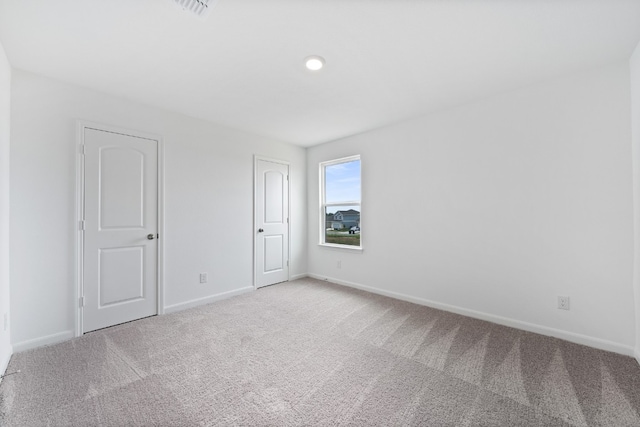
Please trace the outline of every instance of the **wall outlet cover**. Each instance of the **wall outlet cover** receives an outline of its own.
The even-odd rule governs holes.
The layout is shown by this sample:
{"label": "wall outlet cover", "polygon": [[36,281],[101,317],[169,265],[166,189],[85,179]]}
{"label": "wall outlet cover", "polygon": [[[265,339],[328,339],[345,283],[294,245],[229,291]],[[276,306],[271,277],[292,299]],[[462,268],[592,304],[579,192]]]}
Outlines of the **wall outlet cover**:
{"label": "wall outlet cover", "polygon": [[570,308],[570,300],[569,296],[558,296],[558,309],[567,310],[571,309]]}

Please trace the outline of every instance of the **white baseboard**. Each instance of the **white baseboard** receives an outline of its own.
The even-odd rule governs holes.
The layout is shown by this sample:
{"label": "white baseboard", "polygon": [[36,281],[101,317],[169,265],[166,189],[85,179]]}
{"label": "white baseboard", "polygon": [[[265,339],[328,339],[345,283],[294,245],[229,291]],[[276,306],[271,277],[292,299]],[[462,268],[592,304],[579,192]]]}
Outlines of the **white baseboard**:
{"label": "white baseboard", "polygon": [[[613,352],[634,357],[634,348],[623,344],[575,333],[503,317],[447,304],[440,303],[422,298],[394,292],[316,274],[308,273],[309,277],[342,285],[389,297],[414,303],[494,323],[561,339],[599,349]],[[640,354],[635,351],[635,357],[640,364]]]}
{"label": "white baseboard", "polygon": [[[252,286],[222,293],[165,307],[165,314],[178,311],[224,299],[255,290]],[[74,338],[75,336],[73,331],[65,331],[59,333],[13,344],[13,351],[17,353],[28,350],[65,341]]]}
{"label": "white baseboard", "polygon": [[13,344],[13,349],[15,353],[17,353],[43,346],[54,344],[75,338],[74,331],[65,331],[58,333],[54,334],[43,337],[33,339]]}
{"label": "white baseboard", "polygon": [[252,286],[245,287],[235,290],[225,292],[205,297],[191,300],[184,302],[164,307],[164,313],[167,314],[207,304],[224,299],[226,299],[238,295],[253,291],[256,289]]}
{"label": "white baseboard", "polygon": [[640,363],[640,349],[638,348],[636,348],[634,352],[634,356],[639,365]]}
{"label": "white baseboard", "polygon": [[304,273],[305,274],[301,274],[290,276],[289,280],[292,281],[305,278],[310,276],[308,274]]}

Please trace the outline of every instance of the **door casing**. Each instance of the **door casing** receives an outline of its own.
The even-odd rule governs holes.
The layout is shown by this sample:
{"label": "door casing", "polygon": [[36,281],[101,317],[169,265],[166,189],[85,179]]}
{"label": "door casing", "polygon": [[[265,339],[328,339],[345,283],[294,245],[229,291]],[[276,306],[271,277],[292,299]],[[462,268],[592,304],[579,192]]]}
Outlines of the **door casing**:
{"label": "door casing", "polygon": [[157,259],[156,270],[157,284],[157,311],[158,315],[164,314],[164,196],[164,144],[162,138],[158,135],[82,120],[78,120],[76,127],[76,212],[75,220],[76,238],[75,298],[72,304],[74,308],[75,330],[75,337],[83,336],[83,308],[80,301],[84,294],[83,272],[84,262],[84,232],[81,226],[81,222],[84,218],[84,192],[85,188],[84,175],[85,162],[83,149],[84,145],[84,132],[87,128],[137,137],[156,140],[158,144],[157,172],[158,188],[157,208],[158,222]]}
{"label": "door casing", "polygon": [[[291,166],[289,162],[277,159],[255,155],[254,156],[254,210],[253,214],[254,218],[253,235],[254,236],[253,247],[254,251],[253,256],[254,260],[253,267],[254,270],[253,281],[254,290],[258,290],[258,281],[257,276],[258,272],[257,263],[257,241],[258,237],[257,232],[258,227],[257,206],[257,187],[258,161],[264,161],[286,165],[288,169],[289,176],[291,176]],[[287,213],[289,220],[287,227],[287,259],[290,260],[291,246],[291,178],[287,182],[288,200]],[[289,281],[291,276],[291,265],[289,265],[287,271],[287,281]]]}

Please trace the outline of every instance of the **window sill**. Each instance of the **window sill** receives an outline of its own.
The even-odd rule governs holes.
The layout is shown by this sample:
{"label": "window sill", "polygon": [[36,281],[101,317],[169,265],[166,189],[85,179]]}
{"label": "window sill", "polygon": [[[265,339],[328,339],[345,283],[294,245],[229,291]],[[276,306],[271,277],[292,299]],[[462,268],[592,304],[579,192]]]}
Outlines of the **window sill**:
{"label": "window sill", "polygon": [[328,248],[343,249],[351,251],[355,251],[362,252],[363,248],[360,246],[341,245],[337,244],[323,243],[319,243],[318,246]]}

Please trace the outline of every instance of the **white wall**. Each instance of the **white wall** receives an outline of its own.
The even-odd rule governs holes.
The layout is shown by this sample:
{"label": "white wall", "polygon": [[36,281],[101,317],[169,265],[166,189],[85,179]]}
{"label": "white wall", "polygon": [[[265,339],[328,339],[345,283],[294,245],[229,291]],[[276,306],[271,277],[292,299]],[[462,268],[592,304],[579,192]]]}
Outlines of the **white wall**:
{"label": "white wall", "polygon": [[[457,108],[308,149],[309,251],[309,272],[314,276],[393,295],[458,312],[631,355],[634,342],[632,172],[631,168],[629,70],[626,62],[528,87]],[[362,253],[318,247],[318,162],[361,153],[363,184],[362,209]],[[557,295],[571,296],[571,311],[557,310]]]}
{"label": "white wall", "polygon": [[[74,221],[76,118],[162,135],[165,143],[165,267],[165,306],[172,310],[211,300],[213,296],[250,287],[253,283],[253,154],[291,161],[292,217],[291,275],[306,274],[306,153],[304,149],[221,127],[212,124],[20,71],[14,70],[12,86],[11,216],[12,340],[15,351],[68,338],[74,329],[74,250],[76,225]],[[199,272],[209,272],[209,284],[199,284]]]}
{"label": "white wall", "polygon": [[640,364],[640,42],[632,55],[630,62],[631,92],[631,114],[632,136],[633,162],[634,208],[634,242],[635,246],[634,267],[635,318],[635,356]]}
{"label": "white wall", "polygon": [[9,320],[10,313],[9,270],[9,216],[10,210],[9,205],[10,159],[10,98],[11,68],[1,44],[0,45],[0,374],[4,373],[12,352],[10,329],[4,330],[4,315]]}

